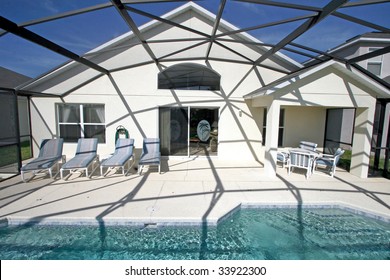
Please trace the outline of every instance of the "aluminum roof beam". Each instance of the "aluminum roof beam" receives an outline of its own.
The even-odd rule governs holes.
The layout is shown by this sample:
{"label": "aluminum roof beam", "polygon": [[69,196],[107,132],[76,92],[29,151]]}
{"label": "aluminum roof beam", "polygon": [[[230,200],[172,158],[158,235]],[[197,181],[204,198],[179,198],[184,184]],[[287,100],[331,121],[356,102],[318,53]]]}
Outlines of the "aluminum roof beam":
{"label": "aluminum roof beam", "polygon": [[361,19],[348,15],[338,12],[334,12],[332,15],[336,16],[343,19],[356,23],[361,25],[376,29],[377,30],[384,32],[390,32],[390,29],[373,23],[365,21]]}
{"label": "aluminum roof beam", "polygon": [[267,59],[273,54],[275,53],[300,36],[301,35],[313,27],[325,18],[335,11],[345,3],[349,0],[333,0],[323,8],[321,12],[317,16],[310,19],[306,21],[291,33],[285,37],[273,48],[268,51],[257,60],[256,59],[255,64],[258,64]]}
{"label": "aluminum roof beam", "polygon": [[377,82],[386,87],[389,89],[390,89],[390,84],[385,81],[385,80],[380,78],[369,71],[361,66],[355,63],[351,64],[348,65],[350,65],[361,72],[368,76]]}
{"label": "aluminum roof beam", "polygon": [[311,6],[294,4],[288,3],[280,2],[265,0],[235,0],[233,1],[241,2],[245,2],[259,4],[267,5],[271,6],[275,6],[279,7],[296,9],[301,10],[312,11],[316,12],[320,12],[323,10],[322,9],[317,7]]}
{"label": "aluminum roof beam", "polygon": [[154,3],[171,2],[189,2],[186,0],[140,0],[122,0],[122,3],[125,4],[137,4]]}
{"label": "aluminum roof beam", "polygon": [[68,58],[72,60],[80,63],[101,73],[108,74],[108,70],[82,57],[81,57],[67,49],[29,30],[23,27],[18,26],[17,24],[5,18],[0,16],[0,28],[1,28],[18,36],[50,50]]}
{"label": "aluminum roof beam", "polygon": [[216,17],[211,35],[211,39],[206,53],[206,61],[208,60],[211,50],[213,43],[215,39],[216,33],[219,27],[220,21],[222,17],[223,12],[226,4],[226,0],[221,0],[220,3],[218,10],[218,13]]}
{"label": "aluminum roof beam", "polygon": [[386,53],[390,52],[390,46],[389,46],[382,48],[365,54],[357,57],[355,57],[346,61],[349,63],[355,63],[372,58],[376,57],[380,55],[386,54]]}
{"label": "aluminum roof beam", "polygon": [[182,25],[166,19],[162,18],[146,12],[140,10],[129,6],[125,6],[125,8],[129,11],[145,16],[149,18],[154,19],[167,24],[173,26],[183,29],[202,36],[208,38],[211,36],[207,34],[188,27]]}
{"label": "aluminum roof beam", "polygon": [[158,64],[158,62],[157,58],[147,43],[138,27],[135,23],[132,18],[128,13],[125,6],[124,5],[120,0],[111,0],[118,12],[137,38],[139,40],[146,51],[156,64]]}
{"label": "aluminum roof beam", "polygon": [[287,23],[289,23],[305,19],[311,18],[318,15],[317,11],[316,13],[308,15],[295,17],[293,18],[277,21],[269,23],[267,23],[251,27],[249,27],[237,30],[230,31],[216,35],[215,37],[217,38],[221,37],[249,31],[261,29],[263,28],[275,26]]}
{"label": "aluminum roof beam", "polygon": [[203,41],[188,47],[184,48],[181,49],[165,55],[157,59],[159,60],[167,58],[175,55],[186,51],[197,47],[205,44],[209,42],[208,40],[204,41]]}
{"label": "aluminum roof beam", "polygon": [[375,4],[379,4],[389,2],[388,0],[361,0],[363,1],[355,2],[349,2],[343,5],[341,8],[345,8],[361,6]]}
{"label": "aluminum roof beam", "polygon": [[[73,16],[90,12],[103,9],[110,7],[112,7],[112,3],[103,3],[105,4],[101,4],[85,8],[72,11],[70,11],[55,15],[29,21],[22,23],[17,26],[21,27],[25,27],[35,25],[52,21]],[[4,31],[0,31],[0,37],[8,32]]]}
{"label": "aluminum roof beam", "polygon": [[[346,61],[343,58],[339,57],[328,52],[321,51],[316,49],[299,44],[291,42],[290,41],[289,45],[302,49],[312,52],[317,53],[320,55],[327,56],[325,57],[331,58],[342,61]],[[317,57],[317,59],[320,59],[320,57]]]}

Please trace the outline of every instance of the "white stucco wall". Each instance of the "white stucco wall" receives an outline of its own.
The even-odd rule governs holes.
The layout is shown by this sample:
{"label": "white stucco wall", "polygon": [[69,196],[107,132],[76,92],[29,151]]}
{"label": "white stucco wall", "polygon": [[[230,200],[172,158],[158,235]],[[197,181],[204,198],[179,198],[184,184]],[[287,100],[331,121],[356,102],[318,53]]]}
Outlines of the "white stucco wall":
{"label": "white stucco wall", "polygon": [[[31,89],[44,89],[46,93],[69,92],[63,99],[33,98],[32,115],[32,131],[34,139],[38,144],[42,138],[58,137],[58,130],[55,115],[55,102],[80,103],[94,103],[105,104],[106,130],[106,144],[99,144],[98,151],[102,155],[111,153],[114,149],[115,128],[119,125],[123,125],[130,131],[130,137],[134,138],[136,148],[140,150],[143,137],[158,137],[158,107],[163,106],[187,106],[219,108],[218,145],[218,157],[224,159],[250,159],[261,160],[264,156],[262,137],[261,108],[253,108],[242,97],[285,75],[280,72],[261,67],[253,67],[243,55],[255,61],[261,52],[266,51],[252,46],[245,46],[241,44],[226,42],[226,45],[233,47],[237,52],[232,52],[214,43],[209,54],[217,59],[240,61],[244,63],[232,63],[225,61],[211,60],[207,62],[196,59],[205,55],[209,46],[208,42],[193,48],[178,52],[183,47],[189,47],[202,41],[155,43],[150,43],[149,46],[155,56],[162,62],[157,66],[137,38],[129,36],[111,42],[107,45],[94,51],[104,50],[96,55],[91,54],[87,57],[107,69],[114,70],[109,76],[104,75],[82,86],[82,82],[92,78],[99,74],[94,70],[87,70],[74,63],[63,75],[60,68],[50,79],[50,76],[37,82]],[[221,91],[157,90],[157,74],[173,64],[186,62],[198,63],[210,67],[221,75]],[[185,12],[171,15],[169,19],[191,29],[210,34],[214,24],[213,16],[197,8],[189,7]],[[180,28],[156,22],[142,28],[143,37],[148,40],[184,38],[199,38],[200,35]],[[295,66],[278,56],[263,62],[266,66],[281,69],[290,69]],[[74,155],[76,144],[65,143],[64,152],[69,157]],[[224,32],[230,28],[222,20],[217,33]],[[248,37],[242,34],[231,36],[224,36],[228,39]],[[164,56],[170,53],[169,60],[179,59],[179,62],[164,61]],[[138,63],[151,63],[131,68],[127,66]],[[104,48],[109,45],[113,47],[111,50]]]}
{"label": "white stucco wall", "polygon": [[[361,177],[367,177],[369,162],[370,148],[376,99],[380,91],[376,90],[360,76],[346,71],[337,63],[330,63],[323,68],[290,80],[275,90],[272,94],[254,97],[251,101],[253,107],[269,107],[273,102],[282,108],[286,108],[285,131],[285,146],[296,146],[300,140],[308,140],[318,143],[320,148],[323,143],[327,108],[357,108],[354,131],[351,166],[351,173]],[[272,143],[266,143],[265,168],[270,176],[275,176],[275,160],[272,153],[277,149],[277,137],[269,137],[275,141]],[[276,121],[268,123],[274,129],[267,128],[267,140],[269,130],[277,134]]]}
{"label": "white stucco wall", "polygon": [[[106,130],[106,143],[98,145],[98,153],[103,156],[114,151],[115,130],[118,125],[124,125],[129,131],[130,137],[135,139],[135,149],[141,149],[143,137],[158,137],[158,107],[163,106],[181,106],[214,107],[219,108],[219,136],[218,157],[224,159],[261,160],[264,155],[261,136],[262,124],[259,119],[263,111],[259,108],[249,108],[242,96],[262,86],[257,75],[250,66],[223,62],[210,62],[210,66],[221,75],[221,91],[217,91],[161,90],[157,89],[157,77],[159,70],[156,65],[152,64],[136,68],[115,72],[110,77],[104,76],[79,89],[63,98],[65,103],[88,103],[105,104]],[[32,126],[33,136],[38,146],[42,138],[58,137],[59,132],[57,126],[55,104],[63,101],[58,98],[32,98]],[[262,79],[268,81],[276,78],[281,75],[267,69],[258,68]],[[72,158],[76,149],[76,143],[65,143],[63,153]]]}
{"label": "white stucco wall", "polygon": [[325,129],[326,115],[326,108],[322,107],[305,107],[305,108],[293,106],[285,107],[285,116],[284,137],[284,141],[283,143],[285,147],[298,147],[300,141],[307,141],[319,144],[318,145],[317,149],[322,150],[323,146]]}

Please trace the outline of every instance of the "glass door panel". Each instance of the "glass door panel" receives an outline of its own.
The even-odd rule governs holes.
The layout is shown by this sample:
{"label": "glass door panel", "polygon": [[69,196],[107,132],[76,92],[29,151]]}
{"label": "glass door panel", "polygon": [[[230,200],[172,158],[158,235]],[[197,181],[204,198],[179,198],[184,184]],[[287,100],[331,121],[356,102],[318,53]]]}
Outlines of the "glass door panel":
{"label": "glass door panel", "polygon": [[161,107],[159,110],[159,126],[161,146],[161,154],[165,156],[173,155],[176,156],[188,156],[188,108],[180,108],[174,107],[170,108],[166,107]]}
{"label": "glass door panel", "polygon": [[170,153],[171,155],[184,156],[188,155],[187,143],[188,143],[188,108],[171,108],[170,131],[170,147],[171,145]]}
{"label": "glass door panel", "polygon": [[19,168],[21,164],[20,153],[20,144],[18,126],[17,103],[17,98],[15,94],[11,92],[0,91],[0,160],[0,181],[13,175],[15,175],[19,172]]}
{"label": "glass door panel", "polygon": [[190,137],[189,141],[190,155],[198,155],[202,156],[217,155],[218,145],[218,108],[191,108],[190,113]]}

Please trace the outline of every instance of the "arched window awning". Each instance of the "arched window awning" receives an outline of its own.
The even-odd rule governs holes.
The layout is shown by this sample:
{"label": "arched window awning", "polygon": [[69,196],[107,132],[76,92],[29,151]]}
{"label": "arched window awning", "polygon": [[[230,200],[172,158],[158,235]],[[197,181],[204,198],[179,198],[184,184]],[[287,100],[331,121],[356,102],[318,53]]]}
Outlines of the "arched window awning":
{"label": "arched window awning", "polygon": [[192,90],[220,90],[220,75],[213,70],[205,66],[199,64],[191,63],[180,63],[182,64],[177,64],[170,67],[158,74],[158,89],[169,89]]}

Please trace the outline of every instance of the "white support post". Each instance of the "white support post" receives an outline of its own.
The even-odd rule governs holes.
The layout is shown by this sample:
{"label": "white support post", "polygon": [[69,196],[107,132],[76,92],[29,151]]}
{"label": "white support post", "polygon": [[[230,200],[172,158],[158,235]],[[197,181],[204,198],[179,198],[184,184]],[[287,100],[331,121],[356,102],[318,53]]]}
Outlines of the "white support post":
{"label": "white support post", "polygon": [[353,143],[350,173],[361,178],[367,178],[368,174],[369,165],[371,149],[371,141],[372,137],[373,125],[375,110],[375,105],[368,108],[357,108],[356,111],[355,123],[353,139]]}
{"label": "white support post", "polygon": [[279,124],[280,104],[273,100],[272,102],[267,108],[266,136],[265,155],[265,161],[264,165],[265,173],[271,178],[276,177],[276,172],[277,164],[276,160],[277,156],[278,142]]}

